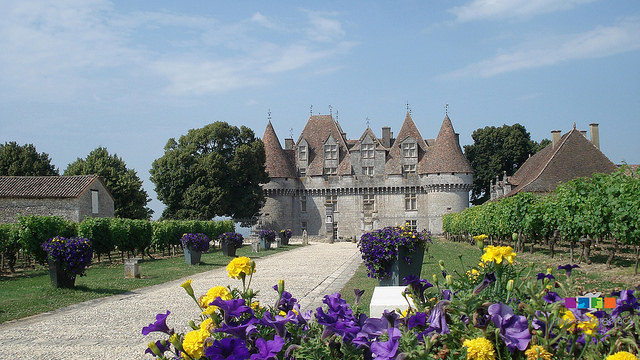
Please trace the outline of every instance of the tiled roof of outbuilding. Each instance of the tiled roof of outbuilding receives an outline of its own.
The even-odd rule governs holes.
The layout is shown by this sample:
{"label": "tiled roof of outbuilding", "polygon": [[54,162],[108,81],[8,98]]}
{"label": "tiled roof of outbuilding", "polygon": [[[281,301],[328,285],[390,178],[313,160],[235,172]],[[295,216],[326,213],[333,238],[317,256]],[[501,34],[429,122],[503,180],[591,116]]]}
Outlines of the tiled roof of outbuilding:
{"label": "tiled roof of outbuilding", "polygon": [[75,198],[81,195],[91,185],[96,181],[100,181],[98,175],[79,175],[77,176],[0,176],[0,198]]}
{"label": "tiled roof of outbuilding", "polygon": [[[407,112],[402,126],[398,134],[395,139],[395,141],[390,148],[389,155],[385,170],[385,174],[402,174],[402,152],[401,145],[403,141],[409,137],[412,137],[417,143],[419,148],[418,151],[418,167],[420,166],[420,162],[427,150],[427,145],[415,124],[410,114]],[[419,168],[417,172],[421,172]]]}
{"label": "tiled roof of outbuilding", "polygon": [[352,175],[351,163],[347,143],[337,123],[333,119],[332,115],[312,115],[306,124],[296,144],[297,146],[303,138],[307,141],[309,147],[308,152],[308,156],[309,164],[306,170],[306,174],[310,176],[317,175],[323,175],[324,168],[323,153],[324,145],[327,139],[331,136],[336,140],[339,150],[339,163],[337,171],[339,175]]}
{"label": "tiled roof of outbuilding", "polygon": [[433,146],[429,147],[423,162],[422,173],[472,173],[473,171],[469,163],[463,153],[449,117],[445,115],[441,128]]}
{"label": "tiled roof of outbuilding", "polygon": [[514,187],[507,197],[522,191],[529,192],[551,192],[561,183],[580,177],[589,177],[595,173],[610,173],[616,170],[616,165],[612,162],[582,134],[575,128],[563,135],[556,146],[550,144],[528,159],[521,167],[509,180]]}
{"label": "tiled roof of outbuilding", "polygon": [[265,170],[271,178],[286,178],[297,177],[296,172],[290,160],[291,155],[289,155],[283,150],[276,134],[270,121],[269,120],[262,140],[264,145],[266,158]]}

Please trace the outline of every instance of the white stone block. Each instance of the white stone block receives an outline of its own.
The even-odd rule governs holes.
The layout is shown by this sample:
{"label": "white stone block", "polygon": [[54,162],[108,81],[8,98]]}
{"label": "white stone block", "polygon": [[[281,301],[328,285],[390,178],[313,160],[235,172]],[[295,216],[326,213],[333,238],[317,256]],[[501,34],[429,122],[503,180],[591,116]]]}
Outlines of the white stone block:
{"label": "white stone block", "polygon": [[[406,310],[408,306],[407,302],[401,293],[406,289],[406,286],[377,286],[374,290],[370,304],[370,317],[381,317],[385,310],[391,311],[398,308],[402,311]],[[413,307],[413,301],[409,298],[410,303]]]}

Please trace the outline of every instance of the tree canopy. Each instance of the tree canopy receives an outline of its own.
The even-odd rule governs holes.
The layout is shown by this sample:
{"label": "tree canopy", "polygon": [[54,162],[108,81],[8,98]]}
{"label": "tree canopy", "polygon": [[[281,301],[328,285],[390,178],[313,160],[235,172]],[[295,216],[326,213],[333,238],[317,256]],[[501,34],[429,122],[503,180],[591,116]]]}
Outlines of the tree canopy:
{"label": "tree canopy", "polygon": [[114,198],[114,209],[115,216],[122,218],[139,219],[149,219],[153,211],[146,206],[151,200],[146,192],[142,187],[142,182],[134,170],[127,168],[125,162],[116,154],[110,155],[106,148],[98,147],[89,153],[86,159],[79,158],[68,166],[63,175],[86,175],[97,174],[103,178],[107,187]]}
{"label": "tree canopy", "polygon": [[159,200],[167,206],[161,216],[166,219],[183,219],[208,220],[218,216],[229,216],[237,218],[249,218],[259,210],[265,198],[260,184],[270,181],[264,167],[266,158],[262,141],[256,138],[252,130],[244,126],[239,128],[223,122],[216,122],[199,129],[191,129],[177,141],[173,138],[169,139],[165,147],[165,154],[153,162],[151,171],[151,180],[155,185]]}
{"label": "tree canopy", "polygon": [[474,171],[474,182],[471,197],[472,204],[481,204],[489,199],[490,193],[490,182],[497,176],[501,177],[506,170],[508,176],[513,175],[522,164],[527,160],[529,156],[544,148],[550,141],[545,139],[538,143],[532,140],[524,126],[517,123],[511,126],[507,125],[500,127],[488,126],[474,131],[472,135],[473,144],[464,146],[465,155],[470,163]]}
{"label": "tree canopy", "polygon": [[52,165],[48,154],[44,153],[38,153],[34,145],[28,144],[20,146],[15,142],[9,142],[4,144],[0,144],[0,176],[52,176],[59,175],[58,170]]}

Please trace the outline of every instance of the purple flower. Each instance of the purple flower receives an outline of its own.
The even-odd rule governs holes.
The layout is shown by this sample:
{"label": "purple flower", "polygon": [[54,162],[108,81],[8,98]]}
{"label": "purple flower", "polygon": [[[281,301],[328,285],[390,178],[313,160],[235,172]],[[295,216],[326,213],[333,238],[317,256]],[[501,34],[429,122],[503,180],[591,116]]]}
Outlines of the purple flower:
{"label": "purple flower", "polygon": [[429,313],[429,318],[425,321],[430,325],[423,333],[428,334],[434,331],[440,334],[446,334],[451,333],[449,329],[446,322],[445,309],[450,303],[450,301],[444,300],[440,300],[435,306]]}
{"label": "purple flower", "polygon": [[564,265],[558,266],[558,270],[565,270],[567,278],[571,276],[572,269],[577,268],[581,268],[577,265],[565,264],[567,265]]}
{"label": "purple flower", "polygon": [[285,316],[276,315],[273,318],[270,312],[265,312],[262,319],[260,319],[260,324],[271,327],[275,329],[277,335],[284,338],[286,335],[286,329],[285,325],[293,319],[297,315],[291,311]]}
{"label": "purple flower", "polygon": [[401,332],[396,328],[388,328],[387,331],[389,338],[389,340],[385,342],[375,342],[371,344],[371,352],[376,355],[376,359],[383,360],[395,359],[399,344],[398,340],[401,336]]}
{"label": "purple flower", "polygon": [[409,275],[403,279],[403,285],[407,285],[412,293],[420,302],[424,303],[425,301],[424,291],[429,288],[434,286],[427,281],[422,279],[415,275]]}
{"label": "purple flower", "polygon": [[281,350],[285,342],[284,339],[276,335],[273,340],[266,341],[262,338],[258,338],[256,341],[256,346],[259,352],[256,354],[251,355],[251,360],[277,360],[277,355]]}
{"label": "purple flower", "polygon": [[537,276],[537,280],[542,280],[546,278],[548,278],[550,280],[556,278],[553,275],[549,274],[542,273],[538,273]]}
{"label": "purple flower", "polygon": [[205,356],[212,360],[245,360],[250,357],[250,353],[243,340],[235,338],[224,338],[220,340],[216,340],[209,346],[204,349]]}
{"label": "purple flower", "polygon": [[509,351],[513,352],[516,348],[522,351],[526,349],[531,339],[531,335],[528,329],[528,323],[525,316],[515,315],[512,308],[507,305],[500,303],[489,306],[488,311],[492,318],[494,325],[500,329],[500,336],[503,340]]}
{"label": "purple flower", "polygon": [[[286,313],[294,309],[294,305],[297,304],[297,299],[292,297],[292,294],[287,291],[283,290],[278,303],[277,305],[277,309]],[[278,291],[278,285],[274,285],[273,288],[274,290]]]}
{"label": "purple flower", "polygon": [[441,291],[441,298],[442,300],[446,300],[450,301],[451,299],[452,291],[448,289]]}
{"label": "purple flower", "polygon": [[221,332],[226,333],[246,341],[247,336],[249,336],[257,331],[255,324],[259,322],[257,318],[251,317],[246,319],[240,323],[233,322],[221,324],[220,328],[216,328],[214,332]]}
{"label": "purple flower", "polygon": [[474,289],[473,294],[477,295],[481,292],[491,284],[496,281],[496,277],[494,273],[493,272],[485,274],[484,278],[480,284]]}
{"label": "purple flower", "polygon": [[325,296],[323,301],[328,307],[326,314],[322,307],[318,307],[316,313],[317,322],[321,325],[326,326],[322,336],[325,338],[335,333],[343,337],[343,341],[351,341],[360,330],[359,324],[353,316],[353,312],[345,301],[338,292],[333,294]]}
{"label": "purple flower", "polygon": [[[387,320],[383,318],[366,318],[361,325],[360,330],[352,341],[352,343],[358,345],[362,345],[368,347],[371,345],[371,342],[381,336],[387,328],[388,324]],[[361,314],[362,317],[367,315]]]}
{"label": "purple flower", "polygon": [[426,326],[427,313],[423,312],[418,312],[408,318],[407,325],[409,329],[410,329],[421,326],[422,327]]}
{"label": "purple flower", "polygon": [[629,312],[634,315],[636,309],[637,310],[640,309],[640,305],[634,295],[633,296],[634,290],[623,290],[618,295],[618,299],[616,299],[616,306],[611,313],[611,315],[614,319],[624,312]]}
{"label": "purple flower", "polygon": [[551,292],[551,291],[547,293],[543,298],[544,301],[550,304],[553,303],[560,301],[561,301],[565,300],[556,293],[557,292]]}
{"label": "purple flower", "polygon": [[247,307],[244,299],[239,299],[223,300],[218,296],[214,301],[209,304],[219,307],[223,311],[224,315],[224,322],[227,323],[231,320],[232,317],[239,317],[246,313],[253,315],[254,313],[252,309],[248,305]]}
{"label": "purple flower", "polygon": [[210,244],[210,240],[205,233],[185,233],[180,240],[184,249],[188,249],[187,248],[198,251],[205,252],[209,249]]}
{"label": "purple flower", "polygon": [[162,332],[171,335],[174,333],[173,329],[169,329],[166,323],[167,316],[171,313],[167,310],[166,314],[160,314],[162,313],[156,315],[156,320],[154,323],[150,324],[142,329],[142,334],[147,335],[151,332]]}
{"label": "purple flower", "polygon": [[355,289],[354,290],[355,297],[354,304],[355,305],[359,305],[361,297],[364,294],[365,290]]}
{"label": "purple flower", "polygon": [[[155,345],[160,352],[162,354],[163,354],[171,349],[168,348],[166,347],[161,343],[163,342],[159,340],[155,342]],[[148,353],[154,356],[154,357],[158,357],[157,356],[149,346],[145,351],[145,353]]]}

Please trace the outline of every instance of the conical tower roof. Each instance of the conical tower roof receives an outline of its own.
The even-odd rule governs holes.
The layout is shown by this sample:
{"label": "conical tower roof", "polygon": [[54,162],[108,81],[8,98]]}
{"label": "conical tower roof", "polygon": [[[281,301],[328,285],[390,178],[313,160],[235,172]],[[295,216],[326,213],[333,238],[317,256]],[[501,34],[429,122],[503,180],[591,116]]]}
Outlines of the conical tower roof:
{"label": "conical tower roof", "polygon": [[297,176],[296,172],[290,163],[283,149],[270,121],[269,120],[262,140],[264,145],[266,158],[265,169],[268,174],[271,178],[291,178]]}
{"label": "conical tower roof", "polygon": [[458,138],[453,128],[450,118],[446,114],[434,145],[430,147],[425,158],[425,163],[423,169],[423,173],[472,173],[473,171],[469,163],[465,157],[461,149]]}

